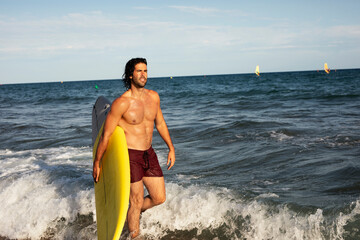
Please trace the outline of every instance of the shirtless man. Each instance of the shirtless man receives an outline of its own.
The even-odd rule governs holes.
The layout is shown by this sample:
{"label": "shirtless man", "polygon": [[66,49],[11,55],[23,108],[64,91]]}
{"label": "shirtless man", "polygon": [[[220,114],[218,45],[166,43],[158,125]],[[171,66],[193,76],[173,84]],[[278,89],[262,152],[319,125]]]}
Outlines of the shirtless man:
{"label": "shirtless man", "polygon": [[[139,236],[139,222],[141,212],[160,204],[164,203],[166,198],[164,178],[156,155],[152,147],[152,140],[154,125],[169,149],[167,161],[168,170],[172,168],[175,162],[175,150],[171,140],[169,132],[160,107],[160,100],[159,96],[155,91],[149,90],[144,88],[147,82],[147,64],[146,59],[140,58],[136,58],[130,60],[126,65],[123,77],[124,84],[128,89],[125,93],[114,101],[108,114],[105,123],[104,130],[99,142],[95,160],[93,164],[93,177],[95,182],[98,182],[100,173],[99,163],[106,149],[110,137],[117,126],[121,126],[124,130],[129,151],[131,178],[130,195],[130,205],[127,218],[129,230],[132,238]],[[149,195],[144,198],[144,186],[148,189]]]}

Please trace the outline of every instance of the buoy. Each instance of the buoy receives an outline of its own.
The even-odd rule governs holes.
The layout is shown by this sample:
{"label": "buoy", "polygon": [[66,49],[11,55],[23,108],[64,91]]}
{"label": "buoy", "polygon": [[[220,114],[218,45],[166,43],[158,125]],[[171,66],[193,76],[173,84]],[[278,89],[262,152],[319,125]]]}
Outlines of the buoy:
{"label": "buoy", "polygon": [[98,89],[98,85],[95,85],[95,89]]}

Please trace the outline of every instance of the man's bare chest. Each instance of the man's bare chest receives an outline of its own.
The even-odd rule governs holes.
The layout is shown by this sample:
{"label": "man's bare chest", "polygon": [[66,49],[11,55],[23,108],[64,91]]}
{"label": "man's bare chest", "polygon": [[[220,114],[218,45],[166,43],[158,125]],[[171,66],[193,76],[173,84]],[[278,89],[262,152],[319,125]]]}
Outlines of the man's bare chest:
{"label": "man's bare chest", "polygon": [[147,123],[149,122],[153,123],[156,117],[157,108],[156,108],[155,104],[151,103],[152,102],[133,101],[123,116],[123,119],[129,124],[135,125],[143,123]]}

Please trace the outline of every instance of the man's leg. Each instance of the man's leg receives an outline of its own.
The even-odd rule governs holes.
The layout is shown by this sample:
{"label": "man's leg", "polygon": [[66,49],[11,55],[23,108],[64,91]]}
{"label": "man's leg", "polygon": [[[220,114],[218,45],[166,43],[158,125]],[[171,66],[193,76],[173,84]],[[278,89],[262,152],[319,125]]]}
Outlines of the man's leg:
{"label": "man's leg", "polygon": [[[165,189],[164,177],[144,177],[143,180],[133,183],[131,183],[130,190],[130,206],[128,212],[128,225],[130,233],[132,238],[134,238],[139,235],[139,231],[140,213],[152,207],[164,203],[166,198]],[[147,189],[150,194],[144,198],[144,184]]]}
{"label": "man's leg", "polygon": [[130,188],[130,206],[128,210],[127,218],[128,222],[128,226],[130,233],[131,237],[134,238],[139,235],[139,223],[140,215],[144,201],[144,193],[143,182],[141,179],[140,181],[133,183],[131,183]]}
{"label": "man's leg", "polygon": [[149,193],[149,195],[144,198],[143,203],[141,210],[142,212],[157,205],[159,205],[165,202],[166,198],[165,188],[164,177],[143,177],[143,182]]}

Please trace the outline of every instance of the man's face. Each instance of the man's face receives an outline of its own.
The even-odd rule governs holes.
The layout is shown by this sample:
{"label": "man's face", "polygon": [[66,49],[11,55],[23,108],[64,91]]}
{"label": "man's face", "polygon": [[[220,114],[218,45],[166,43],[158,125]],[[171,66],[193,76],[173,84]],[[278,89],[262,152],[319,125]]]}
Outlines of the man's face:
{"label": "man's face", "polygon": [[133,73],[131,77],[132,81],[132,84],[136,87],[141,88],[145,87],[147,80],[147,65],[143,63],[139,63],[135,65],[135,68]]}

